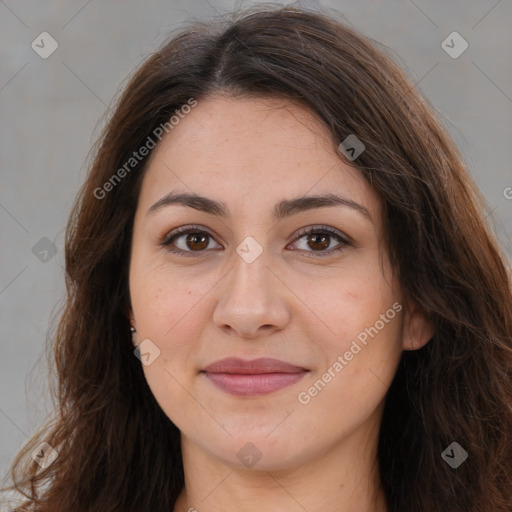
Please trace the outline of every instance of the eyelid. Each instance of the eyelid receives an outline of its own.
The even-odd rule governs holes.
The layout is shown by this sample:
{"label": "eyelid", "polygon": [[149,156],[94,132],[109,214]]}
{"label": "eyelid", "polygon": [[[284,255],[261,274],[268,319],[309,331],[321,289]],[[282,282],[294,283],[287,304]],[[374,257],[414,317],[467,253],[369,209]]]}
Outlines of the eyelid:
{"label": "eyelid", "polygon": [[[213,235],[203,226],[197,225],[185,225],[177,228],[165,235],[160,243],[161,246],[168,251],[175,254],[187,256],[198,257],[206,255],[209,251],[185,251],[178,248],[171,249],[170,246],[171,241],[178,238],[183,235],[191,233],[203,233],[210,237],[213,241],[217,237]],[[218,242],[216,242],[219,246]]]}
{"label": "eyelid", "polygon": [[182,234],[187,234],[190,232],[199,233],[203,233],[203,232],[213,238],[215,237],[208,230],[208,229],[203,226],[199,225],[195,225],[187,225],[176,228],[168,233],[163,237],[162,244],[168,244],[175,237]]}
{"label": "eyelid", "polygon": [[[295,242],[304,236],[309,234],[326,233],[331,236],[337,238],[340,245],[336,248],[332,248],[327,251],[308,251],[298,250],[299,252],[308,254],[309,256],[316,257],[328,256],[346,247],[354,246],[353,240],[348,236],[336,228],[324,225],[310,225],[302,228],[295,232],[292,240],[286,247]],[[186,251],[176,248],[172,250],[169,246],[172,240],[178,238],[182,235],[192,233],[204,233],[212,239],[216,241],[214,236],[204,226],[196,225],[185,225],[175,229],[166,235],[160,243],[166,250],[176,254],[188,256],[202,256],[211,251],[204,250],[200,251]]]}
{"label": "eyelid", "polygon": [[294,237],[293,241],[307,234],[314,234],[317,232],[326,232],[333,236],[339,237],[344,243],[352,245],[353,243],[352,239],[347,235],[341,231],[337,229],[330,226],[324,225],[312,225],[310,226],[306,226],[300,229],[294,233]]}

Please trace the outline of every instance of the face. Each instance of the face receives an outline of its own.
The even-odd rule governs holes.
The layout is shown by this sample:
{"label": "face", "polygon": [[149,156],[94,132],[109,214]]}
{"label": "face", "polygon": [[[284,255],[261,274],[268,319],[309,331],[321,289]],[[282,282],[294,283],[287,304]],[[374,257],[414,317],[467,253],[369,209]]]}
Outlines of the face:
{"label": "face", "polygon": [[[176,124],[153,152],[144,177],[135,216],[129,275],[132,325],[136,327],[148,385],[165,414],[178,426],[185,441],[207,456],[241,468],[259,457],[258,466],[267,470],[297,466],[349,443],[361,443],[378,431],[384,398],[395,373],[402,349],[416,349],[427,341],[431,335],[421,316],[405,306],[385,249],[381,202],[359,171],[344,161],[323,124],[306,109],[280,100],[241,99],[213,96],[202,101]],[[277,361],[253,361],[260,358],[271,358]],[[193,194],[207,199],[183,197]],[[307,199],[327,195],[330,199]]]}

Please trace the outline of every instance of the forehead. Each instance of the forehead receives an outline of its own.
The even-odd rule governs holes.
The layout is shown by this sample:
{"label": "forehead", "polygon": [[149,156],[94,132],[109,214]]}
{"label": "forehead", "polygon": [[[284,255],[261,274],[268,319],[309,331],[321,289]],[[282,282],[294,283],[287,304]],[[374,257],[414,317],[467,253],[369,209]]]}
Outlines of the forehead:
{"label": "forehead", "polygon": [[170,190],[187,191],[225,201],[239,215],[252,205],[261,208],[270,208],[281,199],[305,195],[338,192],[364,205],[377,221],[380,217],[380,200],[359,170],[347,164],[338,152],[337,145],[324,123],[306,108],[290,101],[273,98],[233,98],[216,94],[201,101],[166,134],[154,150],[148,162],[141,192],[140,204],[147,209]]}

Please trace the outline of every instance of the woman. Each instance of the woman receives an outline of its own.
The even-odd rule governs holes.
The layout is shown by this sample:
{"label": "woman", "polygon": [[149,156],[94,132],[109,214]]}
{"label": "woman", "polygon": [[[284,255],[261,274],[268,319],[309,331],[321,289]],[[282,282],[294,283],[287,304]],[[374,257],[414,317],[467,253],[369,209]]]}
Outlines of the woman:
{"label": "woman", "polygon": [[406,75],[368,39],[327,15],[287,7],[274,10],[250,10],[228,23],[197,23],[173,38],[143,64],[127,86],[101,138],[95,159],[69,221],[66,240],[67,304],[56,335],[55,354],[59,380],[58,415],[17,455],[12,476],[28,497],[22,510],[125,511],[328,510],[387,512],[466,511],[510,512],[512,488],[512,293],[506,261],[484,220],[484,202],[468,176],[460,153]]}

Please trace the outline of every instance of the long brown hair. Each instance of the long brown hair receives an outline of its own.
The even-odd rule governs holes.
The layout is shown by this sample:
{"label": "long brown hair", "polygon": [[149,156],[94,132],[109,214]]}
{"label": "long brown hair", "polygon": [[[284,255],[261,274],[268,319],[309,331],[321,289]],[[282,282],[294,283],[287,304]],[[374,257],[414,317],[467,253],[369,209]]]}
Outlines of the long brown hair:
{"label": "long brown hair", "polygon": [[[426,101],[390,56],[378,44],[328,14],[291,7],[256,8],[237,13],[232,19],[194,23],[167,42],[137,70],[121,96],[95,150],[95,157],[66,227],[66,267],[67,302],[53,340],[58,384],[56,414],[18,453],[10,472],[15,487],[29,497],[23,508],[43,512],[170,512],[184,484],[179,430],[162,411],[148,387],[139,361],[133,354],[127,313],[129,304],[128,271],[133,220],[147,156],[98,199],[99,192],[149,136],[192,98],[198,101],[219,90],[234,97],[284,97],[307,106],[325,123],[337,144],[353,133],[367,148],[351,165],[357,167],[382,199],[389,254],[405,296],[415,302],[436,327],[432,340],[421,350],[404,352],[387,397],[379,438],[378,461],[389,512],[510,512],[512,508],[512,284],[506,260],[484,219],[487,206],[468,175],[463,158]],[[42,470],[29,455],[44,440],[60,454],[48,468]],[[455,441],[468,453],[468,460],[455,469],[443,461],[442,452]]]}

